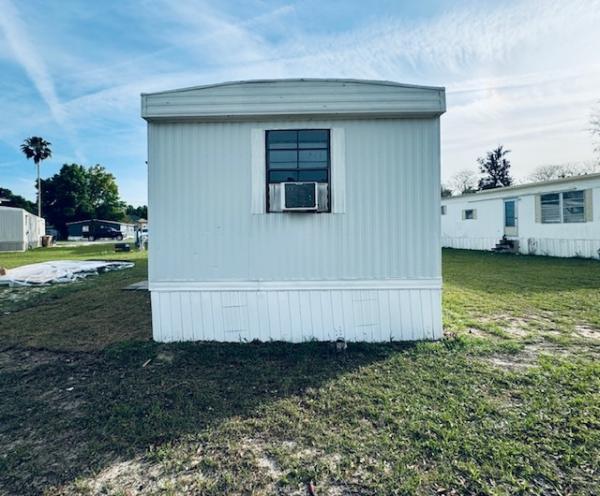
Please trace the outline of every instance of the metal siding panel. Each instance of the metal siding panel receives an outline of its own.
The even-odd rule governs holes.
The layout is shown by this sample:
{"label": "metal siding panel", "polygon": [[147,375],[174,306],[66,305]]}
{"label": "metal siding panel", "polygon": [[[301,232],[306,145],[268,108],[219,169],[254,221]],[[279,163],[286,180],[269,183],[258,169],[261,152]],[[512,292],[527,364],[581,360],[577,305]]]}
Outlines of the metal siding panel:
{"label": "metal siding panel", "polygon": [[345,213],[346,207],[346,160],[345,156],[346,146],[345,131],[343,127],[333,127],[330,134],[331,146],[331,185],[332,197],[331,201],[332,205],[332,212],[340,214]]}
{"label": "metal siding panel", "polygon": [[[429,203],[438,201],[432,190],[432,160],[422,152],[436,140],[436,129],[431,120],[343,122],[347,138],[346,155],[347,168],[346,213],[341,215],[323,214],[279,214],[251,215],[250,132],[253,124],[167,124],[153,125],[158,130],[158,149],[150,159],[150,200],[153,222],[153,248],[150,254],[150,280],[307,280],[368,278],[439,277],[435,233],[431,226],[438,222]],[[308,123],[276,122],[270,126],[290,126],[333,127],[331,122]],[[415,136],[413,127],[423,126],[422,137]]]}
{"label": "metal siding panel", "polygon": [[265,175],[265,130],[261,128],[255,128],[251,130],[251,151],[252,185],[251,183],[252,193],[251,212],[254,214],[261,214],[265,213],[266,192]]}

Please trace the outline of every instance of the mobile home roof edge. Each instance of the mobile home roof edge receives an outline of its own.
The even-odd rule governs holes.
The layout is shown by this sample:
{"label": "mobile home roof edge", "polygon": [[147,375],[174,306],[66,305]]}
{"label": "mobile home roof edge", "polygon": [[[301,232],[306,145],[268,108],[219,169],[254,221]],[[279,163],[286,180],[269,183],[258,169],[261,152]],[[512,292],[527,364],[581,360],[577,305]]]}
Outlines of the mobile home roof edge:
{"label": "mobile home roof edge", "polygon": [[600,173],[589,173],[591,174],[586,174],[551,180],[545,181],[533,182],[522,184],[479,191],[472,193],[467,193],[459,195],[442,198],[442,201],[446,201],[458,199],[467,199],[496,194],[500,194],[504,192],[511,192],[511,191],[556,184],[559,185],[565,183],[591,179],[600,179]]}
{"label": "mobile home roof edge", "polygon": [[133,225],[133,223],[115,220],[113,220],[99,219],[93,218],[91,219],[82,220],[78,221],[66,222],[65,225],[69,225],[83,223],[95,221],[99,222],[103,222],[116,223],[126,225]]}
{"label": "mobile home roof edge", "polygon": [[148,96],[168,94],[229,86],[249,84],[265,84],[283,82],[287,83],[292,82],[320,82],[347,83],[371,85],[389,86],[437,91],[445,91],[445,87],[401,83],[387,80],[372,80],[345,78],[284,78],[282,79],[260,79],[240,80],[193,86],[169,90],[154,92],[142,92],[141,96]]}

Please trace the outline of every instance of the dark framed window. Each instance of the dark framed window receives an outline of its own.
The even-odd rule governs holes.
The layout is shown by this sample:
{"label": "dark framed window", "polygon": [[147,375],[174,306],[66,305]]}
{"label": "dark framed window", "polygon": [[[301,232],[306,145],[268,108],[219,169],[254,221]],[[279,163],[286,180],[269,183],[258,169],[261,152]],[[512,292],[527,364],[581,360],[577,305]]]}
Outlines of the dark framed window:
{"label": "dark framed window", "polygon": [[[331,171],[330,134],[330,129],[288,129],[284,130],[266,130],[266,171],[267,193],[270,185],[288,182],[315,182],[326,185],[329,192]],[[327,212],[330,207],[328,193],[328,199]]]}
{"label": "dark framed window", "polygon": [[312,129],[308,130],[274,130],[266,132],[267,158],[267,179],[268,183],[293,182],[313,182],[328,183],[330,172],[330,133],[328,129]]}

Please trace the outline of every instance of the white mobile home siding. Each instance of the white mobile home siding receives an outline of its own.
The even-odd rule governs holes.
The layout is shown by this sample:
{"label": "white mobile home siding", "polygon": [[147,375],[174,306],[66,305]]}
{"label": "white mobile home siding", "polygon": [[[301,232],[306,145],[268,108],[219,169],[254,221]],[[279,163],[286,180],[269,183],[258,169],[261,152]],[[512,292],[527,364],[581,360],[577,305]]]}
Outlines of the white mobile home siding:
{"label": "white mobile home siding", "polygon": [[0,251],[23,251],[29,248],[35,248],[41,246],[41,238],[45,233],[45,220],[19,208],[6,207],[0,206]]}
{"label": "white mobile home siding", "polygon": [[[504,189],[441,200],[446,209],[446,214],[441,216],[442,222],[442,246],[461,249],[492,250],[504,233],[504,199],[515,199],[517,203],[518,220],[518,235],[508,237],[519,241],[519,251],[524,254],[569,257],[600,258],[600,175],[596,174]],[[547,193],[558,193],[580,189],[590,196],[586,210],[586,221],[574,223],[541,223],[538,214],[536,219],[536,205],[539,195]],[[476,220],[462,220],[462,211],[466,209],[476,209]]]}
{"label": "white mobile home siding", "polygon": [[[200,340],[234,341],[258,339],[291,341],[344,339],[366,341],[433,339],[441,337],[441,277],[439,199],[439,114],[418,118],[304,117],[209,120],[149,120],[149,216],[152,220],[149,274],[155,339],[161,341]],[[341,166],[333,160],[332,200],[339,213],[305,214],[255,213],[257,177],[253,177],[253,136],[259,135],[262,148],[265,129],[301,129],[326,128],[332,131],[332,154],[344,162]]]}

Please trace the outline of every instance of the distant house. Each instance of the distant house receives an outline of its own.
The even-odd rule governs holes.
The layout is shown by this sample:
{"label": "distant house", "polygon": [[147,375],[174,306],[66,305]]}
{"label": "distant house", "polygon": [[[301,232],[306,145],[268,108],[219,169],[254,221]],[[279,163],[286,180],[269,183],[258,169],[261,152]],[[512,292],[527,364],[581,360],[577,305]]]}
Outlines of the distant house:
{"label": "distant house", "polygon": [[442,245],[446,247],[480,250],[507,249],[524,254],[571,257],[600,258],[600,173],[561,179],[494,189],[442,199],[441,213]]}
{"label": "distant house", "polygon": [[149,215],[152,221],[149,272],[154,340],[161,341],[206,340],[224,341],[281,340],[294,342],[312,340],[376,341],[434,339],[442,337],[441,308],[441,255],[439,233],[440,116],[445,110],[445,89],[392,82],[330,79],[293,79],[232,82],[142,95],[142,115],[148,122]]}
{"label": "distant house", "polygon": [[112,228],[121,231],[123,238],[130,238],[134,236],[134,224],[116,221],[96,219],[84,220],[67,223],[68,237],[69,240],[76,240],[100,238],[102,230]]}
{"label": "distant house", "polygon": [[0,251],[23,251],[29,248],[35,248],[41,246],[41,238],[45,233],[45,220],[23,209],[10,207],[0,206]]}

